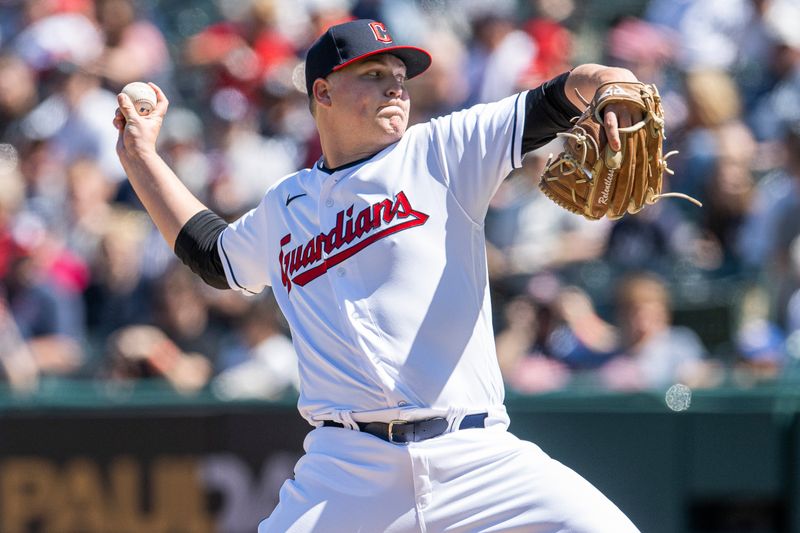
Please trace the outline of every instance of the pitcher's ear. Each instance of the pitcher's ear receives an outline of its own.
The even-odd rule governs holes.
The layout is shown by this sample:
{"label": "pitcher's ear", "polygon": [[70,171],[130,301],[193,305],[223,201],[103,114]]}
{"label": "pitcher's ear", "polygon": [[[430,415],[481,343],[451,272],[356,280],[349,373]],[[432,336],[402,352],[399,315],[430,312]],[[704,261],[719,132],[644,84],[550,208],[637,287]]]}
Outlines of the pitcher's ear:
{"label": "pitcher's ear", "polygon": [[313,94],[312,96],[317,105],[323,107],[330,107],[331,103],[330,86],[330,82],[324,78],[318,78],[314,83],[312,87]]}

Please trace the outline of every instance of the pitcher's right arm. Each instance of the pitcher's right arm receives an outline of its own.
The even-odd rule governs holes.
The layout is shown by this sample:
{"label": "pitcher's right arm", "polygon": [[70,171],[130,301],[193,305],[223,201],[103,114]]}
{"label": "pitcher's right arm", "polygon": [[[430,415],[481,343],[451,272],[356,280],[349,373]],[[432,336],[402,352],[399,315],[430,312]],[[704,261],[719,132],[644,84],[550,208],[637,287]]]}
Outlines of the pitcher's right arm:
{"label": "pitcher's right arm", "polygon": [[168,100],[159,87],[150,82],[158,97],[155,109],[147,116],[140,116],[126,94],[118,94],[118,105],[113,122],[118,131],[117,154],[135,192],[165,240],[183,262],[212,286],[223,289],[229,288],[216,246],[216,239],[228,224],[211,211],[189,191],[156,151],[156,141],[168,107]]}

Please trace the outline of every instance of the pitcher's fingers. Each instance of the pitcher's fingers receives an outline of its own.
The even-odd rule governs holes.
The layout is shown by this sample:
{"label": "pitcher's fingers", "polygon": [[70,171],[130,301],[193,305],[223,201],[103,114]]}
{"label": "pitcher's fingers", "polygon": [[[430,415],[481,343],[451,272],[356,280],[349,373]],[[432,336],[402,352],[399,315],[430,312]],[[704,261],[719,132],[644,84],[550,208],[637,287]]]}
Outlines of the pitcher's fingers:
{"label": "pitcher's fingers", "polygon": [[627,107],[620,107],[616,112],[617,120],[617,124],[618,128],[630,127],[633,123],[631,113]]}
{"label": "pitcher's fingers", "polygon": [[113,124],[116,129],[120,131],[122,131],[124,128],[126,124],[124,117],[119,117],[115,116],[113,120]]}
{"label": "pitcher's fingers", "polygon": [[131,100],[126,94],[120,93],[117,97],[119,107],[125,119],[129,120],[134,117],[138,117],[138,114]]}
{"label": "pitcher's fingers", "polygon": [[112,123],[117,130],[124,128],[126,122],[124,117],[122,113],[118,107],[115,111],[115,115],[112,121]]}
{"label": "pitcher's fingers", "polygon": [[604,116],[604,126],[609,144],[614,151],[620,151],[621,145],[618,128],[618,119],[616,113],[612,111],[607,111]]}
{"label": "pitcher's fingers", "polygon": [[154,82],[149,82],[148,85],[155,91],[157,98],[156,108],[155,106],[154,112],[160,114],[158,115],[164,116],[168,108],[169,102],[166,96],[161,89]]}
{"label": "pitcher's fingers", "polygon": [[618,127],[623,128],[633,126],[643,120],[643,114],[640,108],[622,104],[612,110],[616,112],[618,121]]}

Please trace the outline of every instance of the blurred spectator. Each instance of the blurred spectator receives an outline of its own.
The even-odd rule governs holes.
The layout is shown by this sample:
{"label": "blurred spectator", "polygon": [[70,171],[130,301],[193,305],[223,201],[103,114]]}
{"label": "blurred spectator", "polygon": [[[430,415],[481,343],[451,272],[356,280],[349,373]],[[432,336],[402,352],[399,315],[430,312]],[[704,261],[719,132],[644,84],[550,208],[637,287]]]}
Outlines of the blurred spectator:
{"label": "blurred spectator", "polygon": [[[306,6],[310,20],[310,25],[309,30],[303,41],[299,43],[298,49],[303,50],[307,50],[311,43],[326,31],[329,27],[352,20],[356,17],[350,12],[355,0],[305,0]],[[403,2],[393,2],[390,4],[405,3]]]}
{"label": "blurred spectator", "polygon": [[36,105],[38,96],[36,75],[33,70],[20,58],[13,54],[0,55],[0,139],[7,141],[19,141],[20,135],[20,120]]}
{"label": "blurred spectator", "polygon": [[551,349],[553,354],[575,371],[589,370],[594,369],[607,362],[617,349],[620,341],[618,332],[615,327],[600,317],[595,308],[593,301],[585,291],[576,286],[566,286],[561,290],[555,303],[557,312],[562,322],[551,334]]}
{"label": "blurred spectator", "polygon": [[210,314],[208,305],[203,292],[217,290],[203,286],[201,281],[185,266],[175,261],[161,277],[157,279],[151,293],[153,300],[155,325],[161,330],[183,351],[200,353],[213,361],[217,360],[223,331],[221,325],[214,320]]}
{"label": "blurred spectator", "polygon": [[786,321],[787,329],[794,334],[800,331],[800,234],[792,242],[789,249],[789,259],[791,271],[797,281],[798,287],[790,297],[786,309]]}
{"label": "blurred spectator", "polygon": [[771,0],[765,18],[766,26],[772,40],[771,55],[765,58],[764,67],[769,68],[770,82],[766,91],[759,91],[760,97],[753,104],[748,115],[748,121],[758,141],[768,143],[779,142],[785,132],[787,126],[800,119],[800,33],[795,22],[800,19],[800,3],[796,0]]}
{"label": "blurred spectator", "polygon": [[[88,270],[84,261],[65,246],[59,210],[61,206],[37,201],[37,197],[25,198],[26,188],[22,171],[33,162],[17,152],[11,144],[0,144],[0,281],[12,270],[11,264],[23,260],[29,260],[37,281],[51,283],[71,297],[84,289],[88,280]],[[70,318],[77,323],[82,321],[81,315]]]}
{"label": "blurred spectator", "polygon": [[[777,258],[779,271],[785,271],[786,257],[782,252],[790,241],[796,227],[793,222],[800,207],[800,119],[787,127],[783,140],[784,164],[766,175],[756,185],[753,207],[740,234],[739,249],[747,265],[755,272],[771,269]],[[783,224],[789,224],[788,228],[783,229]]]}
{"label": "blurred spectator", "polygon": [[698,336],[691,329],[672,325],[670,297],[665,284],[654,275],[644,273],[623,278],[617,290],[616,303],[622,350],[618,355],[599,370],[602,382],[613,390],[640,390],[654,388],[665,388],[677,381],[692,387],[706,386],[717,384],[714,367],[705,363],[706,350]]}
{"label": "blurred spectator", "polygon": [[729,74],[720,70],[698,70],[687,73],[685,80],[686,89],[688,100],[688,109],[691,120],[688,125],[689,128],[702,129],[712,129],[740,119],[741,113],[741,100],[738,89]]}
{"label": "blurred spectator", "polygon": [[[666,276],[670,274],[677,264],[684,263],[689,258],[700,253],[695,250],[693,244],[697,242],[698,228],[687,220],[678,207],[672,200],[663,200],[632,216],[627,216],[615,222],[611,229],[603,259],[615,272],[623,274],[631,271],[646,270]],[[696,264],[697,259],[690,261]]]}
{"label": "blurred spectator", "polygon": [[240,323],[236,329],[237,339],[234,345],[221,351],[218,366],[222,369],[212,382],[213,390],[222,398],[246,398],[277,399],[289,393],[296,394],[299,389],[299,379],[296,355],[290,339],[284,335],[280,326],[280,313],[271,294],[266,297],[261,297],[250,303],[246,312],[241,316]]}
{"label": "blurred spectator", "polygon": [[640,79],[657,85],[661,98],[668,129],[667,134],[670,139],[672,132],[682,127],[688,115],[684,92],[674,68],[672,68],[678,54],[677,36],[663,27],[634,17],[622,17],[608,32],[605,43],[605,61],[610,65],[629,69]]}
{"label": "blurred spectator", "polygon": [[[306,90],[302,83],[304,62],[297,60],[292,60],[284,63],[270,72],[264,79],[259,96],[258,111],[258,128],[264,136],[280,140],[290,146],[293,153],[294,164],[298,166],[304,157],[309,157],[307,146],[310,139],[318,138],[313,118],[309,112]],[[313,160],[314,164],[321,153]]]}
{"label": "blurred spectator", "polygon": [[48,235],[43,223],[34,216],[29,214],[18,222],[14,230],[17,250],[11,261],[3,283],[9,308],[22,336],[26,341],[39,369],[45,374],[68,374],[77,370],[83,360],[82,341],[84,337],[84,313],[79,294],[58,280],[54,267],[57,263],[59,250]]}
{"label": "blurred spectator", "polygon": [[211,107],[215,115],[215,144],[210,148],[214,174],[210,189],[210,207],[220,214],[235,217],[254,207],[269,187],[280,178],[294,170],[299,162],[299,152],[296,145],[289,139],[277,137],[264,137],[259,133],[255,113],[242,93],[231,87],[219,91],[212,96]]}
{"label": "blurred spectator", "polygon": [[800,4],[795,0],[651,0],[646,16],[649,21],[667,28],[673,32],[672,40],[678,47],[677,63],[681,70],[688,72],[699,70],[724,70],[731,74],[741,91],[745,103],[749,108],[760,95],[776,83],[776,76],[783,77],[775,61],[781,63],[782,47],[797,41],[796,25],[792,22],[800,16]]}
{"label": "blurred spectator", "polygon": [[165,118],[158,140],[159,152],[181,180],[197,197],[205,200],[206,192],[210,182],[210,175],[211,171],[209,159],[205,151],[203,135],[203,125],[197,114],[187,108],[171,107],[168,114]]}
{"label": "blurred spectator", "polygon": [[543,274],[532,277],[525,295],[514,298],[505,308],[505,327],[497,334],[496,343],[498,358],[504,378],[511,389],[525,393],[536,393],[560,389],[570,382],[572,375],[597,368],[606,363],[618,347],[618,335],[614,327],[603,320],[596,312],[592,301],[584,291],[574,286],[564,286],[552,275]]}
{"label": "blurred spectator", "polygon": [[[741,125],[741,102],[738,90],[731,77],[724,71],[703,70],[687,73],[684,83],[686,95],[687,119],[679,130],[670,130],[669,149],[679,151],[678,155],[669,159],[670,168],[676,173],[669,178],[670,188],[690,195],[702,201],[706,200],[707,185],[716,165],[718,153],[717,130],[732,124]],[[700,214],[694,208],[689,214]]]}
{"label": "blurred spectator", "polygon": [[677,45],[674,34],[665,30],[661,27],[633,17],[623,17],[609,31],[606,38],[606,52],[609,61],[615,65],[632,70],[640,80],[648,80],[662,87],[663,71],[664,67],[674,60],[677,53]]}
{"label": "blurred spectator", "polygon": [[776,380],[787,362],[786,337],[782,329],[770,319],[769,294],[759,286],[752,286],[744,291],[739,311],[736,330],[733,335],[735,356],[733,378],[735,383],[740,386],[751,386]]}
{"label": "blurred spectator", "polygon": [[12,233],[15,220],[24,206],[25,198],[25,186],[19,163],[19,154],[11,144],[0,144],[0,281],[5,277],[16,252],[16,247]]}
{"label": "blurred spectator", "polygon": [[96,74],[108,81],[111,87],[119,90],[128,82],[144,80],[156,82],[166,91],[171,66],[166,42],[160,30],[150,21],[137,17],[135,6],[133,0],[97,0],[96,5],[98,22],[105,38],[105,44],[100,55],[88,67]]}
{"label": "blurred spectator", "polygon": [[467,67],[469,94],[466,102],[467,106],[499,100],[521,89],[530,88],[522,86],[524,74],[529,68],[536,55],[536,45],[529,35],[515,27],[511,16],[498,12],[487,12],[475,16],[472,22],[474,41],[469,51]]}
{"label": "blurred spectator", "polygon": [[736,334],[736,350],[739,358],[736,362],[734,375],[735,383],[739,386],[751,386],[777,380],[786,362],[785,343],[785,336],[781,329],[773,323],[766,320],[755,320],[745,324]]}
{"label": "blurred spectator", "polygon": [[29,139],[36,141],[49,141],[52,157],[62,165],[68,165],[80,158],[90,158],[96,160],[105,174],[116,184],[126,178],[116,154],[116,137],[109,133],[107,116],[112,116],[117,106],[116,95],[100,87],[100,79],[76,64],[62,63],[57,78],[56,91],[37,106],[22,121],[22,132]]}
{"label": "blurred spectator", "polygon": [[110,203],[113,191],[113,187],[94,160],[80,158],[66,169],[66,210],[65,217],[66,245],[86,262],[94,261],[100,240],[107,230],[113,209]]}
{"label": "blurred spectator", "polygon": [[[4,281],[12,267],[18,250],[12,234],[15,217],[19,214],[24,202],[25,188],[22,176],[19,170],[18,154],[10,144],[0,144],[0,289],[4,285]],[[35,359],[26,341],[22,336],[6,300],[7,295],[3,293],[0,297],[0,382],[5,381],[14,391],[32,391],[38,383],[39,369]]]}
{"label": "blurred spectator", "polygon": [[714,170],[706,185],[706,189],[700,240],[696,247],[697,255],[706,254],[697,263],[701,262],[706,270],[713,270],[716,276],[742,274],[744,263],[739,246],[740,234],[754,206],[755,183],[751,168],[755,150],[755,142],[749,130],[739,123],[733,123],[719,128],[715,133],[716,148]]}
{"label": "blurred spectator", "polygon": [[17,35],[13,42],[13,48],[16,54],[28,63],[31,67],[40,72],[58,68],[63,64],[85,65],[99,57],[103,50],[102,34],[93,18],[93,2],[83,2],[84,9],[75,11],[59,10],[59,2],[27,0],[25,4],[28,25]]}
{"label": "blurred spectator", "polygon": [[741,43],[746,42],[747,31],[753,16],[753,8],[751,0],[650,0],[645,15],[645,20],[662,26],[676,34],[675,41],[679,46],[677,61],[683,71],[693,71],[699,69],[711,69],[730,70],[738,60]]}
{"label": "blurred spectator", "polygon": [[57,157],[51,142],[43,140],[21,142],[19,146],[19,170],[24,180],[25,188],[26,204],[56,211],[61,208],[65,193],[64,186],[64,169]]}
{"label": "blurred spectator", "polygon": [[486,235],[490,250],[490,272],[494,279],[523,276],[523,278],[545,270],[558,270],[570,265],[595,259],[603,253],[611,226],[608,220],[590,221],[562,209],[540,192],[538,183],[546,161],[545,153],[554,146],[548,145],[542,149],[527,155],[524,160],[522,169],[514,172],[502,183],[498,191],[492,199],[486,219]]}
{"label": "blurred spectator", "polygon": [[787,326],[793,333],[797,328],[799,307],[798,302],[800,291],[800,230],[796,221],[794,223],[794,231],[787,231],[779,237],[785,244],[780,245],[774,270],[770,272],[775,301],[777,305],[777,319],[780,324]]}
{"label": "blurred spectator", "polygon": [[18,330],[14,318],[9,310],[4,298],[0,297],[0,348],[0,382],[7,382],[13,391],[24,392],[32,392],[38,384],[39,370],[35,359],[30,349]]}
{"label": "blurred spectator", "polygon": [[281,32],[276,24],[276,0],[248,0],[246,9],[238,12],[228,13],[231,19],[211,25],[185,42],[184,57],[187,64],[210,69],[211,82],[209,89],[234,88],[250,99],[264,78],[275,68],[284,62],[294,58],[294,46]]}
{"label": "blurred spectator", "polygon": [[550,320],[549,312],[546,308],[538,306],[532,299],[519,295],[504,307],[506,327],[496,335],[496,349],[502,375],[509,388],[517,392],[529,394],[540,393],[562,389],[570,380],[570,373],[566,365],[546,355],[543,351]]}
{"label": "blurred spectator", "polygon": [[518,85],[521,89],[534,88],[566,71],[570,70],[573,47],[572,43],[573,38],[569,30],[553,20],[545,18],[535,18],[523,24],[523,29],[532,39],[535,46],[535,54],[526,69],[520,76]]}
{"label": "blurred spectator", "polygon": [[92,235],[99,239],[95,253],[92,257],[92,280],[84,295],[87,311],[87,322],[96,340],[101,341],[114,330],[128,325],[147,323],[151,321],[152,305],[149,282],[142,276],[142,260],[145,237],[151,223],[142,213],[117,207],[110,212],[102,215],[102,227],[100,233]]}
{"label": "blurred spectator", "polygon": [[432,33],[422,47],[429,51],[433,57],[447,57],[449,61],[434,61],[425,73],[409,81],[408,85],[413,103],[411,107],[409,123],[414,124],[427,121],[432,117],[442,116],[453,111],[466,100],[467,94],[466,73],[465,75],[466,50],[462,41],[450,31],[443,30]]}
{"label": "blurred spectator", "polygon": [[[783,42],[795,29],[790,21],[798,15],[791,13],[792,6],[800,6],[796,0],[751,0],[752,7],[750,20],[747,26],[746,38],[740,43],[739,56],[735,68],[732,73],[742,93],[744,105],[750,110],[757,99],[772,87],[777,80],[773,63]],[[784,29],[789,27],[793,27],[789,32]]]}
{"label": "blurred spectator", "polygon": [[156,327],[144,325],[131,325],[114,332],[107,340],[108,377],[115,381],[125,381],[156,378],[165,380],[180,393],[190,393],[199,390],[207,383],[211,373],[211,366],[208,360],[200,354],[183,352],[161,331]]}
{"label": "blurred spectator", "polygon": [[788,302],[796,289],[800,288],[800,270],[795,267],[794,243],[800,234],[800,221],[797,215],[800,210],[800,121],[796,121],[787,131],[784,142],[786,157],[784,168],[768,176],[759,184],[755,209],[748,221],[741,242],[742,249],[747,250],[747,259],[769,278],[776,318],[780,325],[786,324]]}

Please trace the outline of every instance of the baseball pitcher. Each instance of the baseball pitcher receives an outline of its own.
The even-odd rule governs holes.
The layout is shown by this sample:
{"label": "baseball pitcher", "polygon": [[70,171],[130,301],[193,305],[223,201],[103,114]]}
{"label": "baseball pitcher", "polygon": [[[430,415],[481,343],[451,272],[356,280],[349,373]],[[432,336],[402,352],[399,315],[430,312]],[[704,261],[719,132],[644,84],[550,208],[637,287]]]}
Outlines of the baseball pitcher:
{"label": "baseball pitcher", "polygon": [[298,408],[312,426],[293,477],[282,485],[279,506],[259,525],[259,532],[541,532],[626,533],[638,531],[623,513],[587,481],[536,447],[509,434],[503,386],[494,347],[483,225],[489,202],[504,177],[521,165],[523,155],[565,132],[570,149],[548,165],[542,188],[559,204],[591,218],[634,211],[661,196],[661,152],[648,154],[648,143],[659,141],[663,122],[657,111],[657,94],[623,69],[584,64],[532,90],[408,127],[410,100],[405,81],[426,71],[432,60],[425,50],[396,43],[384,23],[358,20],[332,27],[309,48],[305,65],[307,91],[324,155],[314,166],[286,176],[267,191],[257,207],[229,225],[193,197],[155,151],[156,139],[169,102],[156,86],[157,104],[150,116],[138,116],[128,97],[121,93],[114,123],[119,132],[118,155],[135,190],[174,252],[211,286],[254,294],[270,286],[291,328],[302,380]]}

